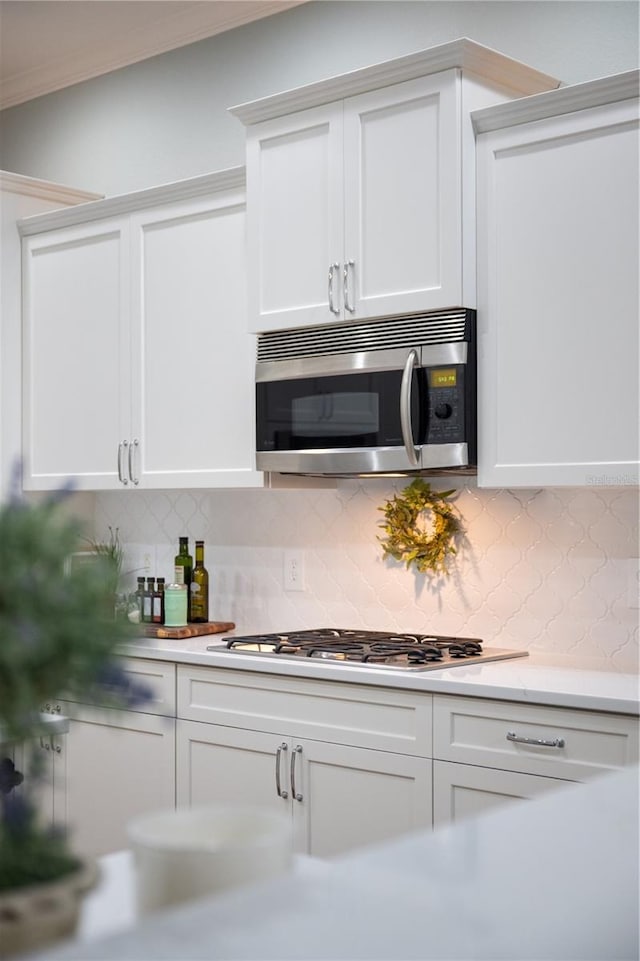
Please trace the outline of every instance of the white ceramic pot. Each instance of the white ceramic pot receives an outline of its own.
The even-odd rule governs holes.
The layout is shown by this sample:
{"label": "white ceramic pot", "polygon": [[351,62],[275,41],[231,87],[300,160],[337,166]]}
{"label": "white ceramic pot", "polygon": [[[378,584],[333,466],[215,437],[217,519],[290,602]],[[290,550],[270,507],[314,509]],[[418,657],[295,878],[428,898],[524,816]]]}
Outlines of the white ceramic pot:
{"label": "white ceramic pot", "polygon": [[187,809],[169,810],[143,815],[129,823],[128,830],[136,868],[137,908],[141,916],[167,906],[221,892],[240,886],[280,875],[290,869],[292,861],[292,832],[290,818],[278,813],[247,805],[210,804]]}

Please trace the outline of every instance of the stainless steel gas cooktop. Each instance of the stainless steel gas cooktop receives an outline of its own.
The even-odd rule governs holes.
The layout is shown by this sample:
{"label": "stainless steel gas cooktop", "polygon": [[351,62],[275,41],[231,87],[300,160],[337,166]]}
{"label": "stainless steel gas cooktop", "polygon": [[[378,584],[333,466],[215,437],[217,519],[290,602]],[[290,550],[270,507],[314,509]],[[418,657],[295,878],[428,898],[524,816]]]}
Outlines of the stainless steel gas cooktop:
{"label": "stainless steel gas cooktop", "polygon": [[324,628],[320,629],[233,637],[226,640],[226,646],[210,645],[208,650],[267,657],[294,658],[305,657],[332,663],[399,670],[424,671],[525,656],[528,652],[495,648],[483,648],[481,640],[476,638],[453,637],[431,634],[398,633]]}

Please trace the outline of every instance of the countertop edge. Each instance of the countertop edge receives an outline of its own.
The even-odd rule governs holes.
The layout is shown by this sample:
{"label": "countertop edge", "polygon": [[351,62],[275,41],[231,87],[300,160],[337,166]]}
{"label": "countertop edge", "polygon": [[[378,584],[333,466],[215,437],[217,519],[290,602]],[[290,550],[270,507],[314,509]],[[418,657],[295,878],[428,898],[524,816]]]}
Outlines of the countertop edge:
{"label": "countertop edge", "polygon": [[[457,695],[636,716],[640,716],[640,680],[633,675],[604,671],[585,671],[543,663],[534,656],[424,672],[391,673],[378,669],[351,667],[304,661],[275,661],[223,651],[206,651],[207,644],[220,643],[222,634],[172,643],[185,646],[179,650],[170,643],[141,638],[122,647],[122,656],[171,662],[177,665],[188,665],[307,679],[445,695]],[[597,690],[581,690],[583,683],[596,684]],[[546,687],[541,673],[547,676],[550,683]]]}

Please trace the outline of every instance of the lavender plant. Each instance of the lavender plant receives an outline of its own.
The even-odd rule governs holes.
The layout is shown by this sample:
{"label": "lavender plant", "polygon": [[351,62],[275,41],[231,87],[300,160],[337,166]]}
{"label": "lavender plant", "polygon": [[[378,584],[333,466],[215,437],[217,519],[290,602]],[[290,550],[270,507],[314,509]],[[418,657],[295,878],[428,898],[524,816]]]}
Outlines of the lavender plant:
{"label": "lavender plant", "polygon": [[109,557],[97,556],[96,563],[65,570],[65,562],[83,537],[80,524],[62,513],[59,504],[69,491],[61,491],[36,504],[14,496],[0,508],[0,891],[51,879],[73,870],[76,864],[68,839],[39,820],[31,788],[37,785],[37,771],[30,770],[22,785],[10,757],[12,745],[34,743],[40,722],[39,713],[45,701],[64,697],[121,708],[133,707],[147,700],[149,692],[126,676],[119,663],[116,650],[135,630],[129,622],[113,617],[113,567]]}

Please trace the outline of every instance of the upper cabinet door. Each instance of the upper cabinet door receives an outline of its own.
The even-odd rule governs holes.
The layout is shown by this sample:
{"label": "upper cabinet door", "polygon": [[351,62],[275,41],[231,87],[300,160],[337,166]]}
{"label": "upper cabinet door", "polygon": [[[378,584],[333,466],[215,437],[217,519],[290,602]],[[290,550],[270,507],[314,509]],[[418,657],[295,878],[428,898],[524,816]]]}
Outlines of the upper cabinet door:
{"label": "upper cabinet door", "polygon": [[[478,289],[479,293],[479,484],[490,487],[637,484],[639,479],[638,278],[638,99],[629,99],[489,131],[479,135]],[[556,93],[545,94],[551,109]],[[571,97],[570,88],[557,94]]]}
{"label": "upper cabinet door", "polygon": [[168,205],[132,215],[132,299],[135,321],[132,325],[134,483],[147,488],[257,485],[263,478],[254,469],[254,388],[255,340],[246,330],[245,192],[236,190]]}
{"label": "upper cabinet door", "polygon": [[255,125],[249,132],[247,146],[248,257],[251,269],[249,292],[250,330],[261,331],[330,322],[342,316],[340,288],[342,267],[343,229],[342,102],[318,107]]}
{"label": "upper cabinet door", "polygon": [[247,198],[249,269],[249,330],[260,332],[456,307],[475,308],[475,146],[470,111],[558,86],[557,80],[472,41],[461,39],[238,106],[229,109],[247,126]]}
{"label": "upper cabinet door", "polygon": [[254,385],[255,339],[247,332],[244,170],[230,169],[179,183],[84,205],[81,211],[56,211],[22,222],[24,259],[25,489],[51,490],[71,477],[76,487],[84,490],[264,486],[264,474],[255,470],[255,408]]}
{"label": "upper cabinet door", "polygon": [[457,70],[452,70],[402,83],[345,100],[344,117],[345,199],[344,302],[346,315],[358,319],[462,304],[461,207],[461,157]]}
{"label": "upper cabinet door", "polygon": [[130,412],[129,300],[128,293],[128,237],[125,221],[115,219],[28,236],[23,242],[24,295],[23,306],[24,353],[23,482],[25,490],[55,490],[72,476],[77,489],[115,488],[120,486],[118,456],[120,443],[129,436]]}

